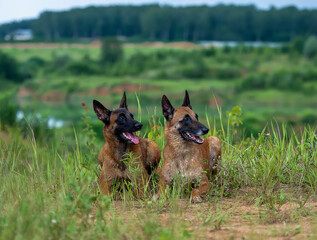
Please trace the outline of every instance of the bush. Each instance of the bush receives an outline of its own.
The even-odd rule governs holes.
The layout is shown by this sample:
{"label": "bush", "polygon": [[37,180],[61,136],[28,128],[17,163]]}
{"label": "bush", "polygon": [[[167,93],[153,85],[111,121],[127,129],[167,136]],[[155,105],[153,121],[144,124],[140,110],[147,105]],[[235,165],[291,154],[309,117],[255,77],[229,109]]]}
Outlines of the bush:
{"label": "bush", "polygon": [[317,55],[317,38],[314,36],[309,37],[307,40],[306,40],[304,45],[303,52],[304,56],[306,56],[306,57],[311,59]]}
{"label": "bush", "polygon": [[16,117],[18,110],[18,105],[14,103],[13,104],[10,96],[5,96],[4,98],[0,99],[0,129],[3,129],[8,126],[14,126],[16,123]]}
{"label": "bush", "polygon": [[192,52],[191,55],[186,58],[187,63],[181,68],[182,75],[186,78],[200,78],[205,77],[207,69],[207,67],[201,54],[202,53],[196,52]]}
{"label": "bush", "polygon": [[91,62],[85,61],[75,61],[77,62],[72,62],[67,65],[65,71],[66,71],[74,75],[83,75],[96,74],[100,73],[99,67],[95,65]]}
{"label": "bush", "polygon": [[302,118],[301,120],[303,124],[309,124],[313,125],[317,123],[317,114],[314,112],[310,110],[306,110],[303,114]]}
{"label": "bush", "polygon": [[239,67],[232,66],[228,65],[230,66],[212,67],[208,75],[208,77],[220,79],[232,79],[237,78],[241,76],[241,71],[239,68]]}
{"label": "bush", "polygon": [[46,61],[41,58],[37,57],[33,57],[29,59],[28,60],[21,64],[20,70],[21,74],[22,75],[24,79],[31,78],[35,76],[40,68],[44,66],[46,63]]}
{"label": "bush", "polygon": [[0,78],[2,78],[15,82],[21,82],[23,81],[23,77],[21,75],[19,71],[19,65],[15,58],[12,57],[4,53],[0,52]]}
{"label": "bush", "polygon": [[72,62],[72,58],[68,55],[64,55],[60,56],[53,55],[53,57],[52,61],[48,64],[47,63],[47,67],[44,69],[45,73],[51,74],[52,72],[55,73],[65,73],[65,70],[68,64],[69,64]]}
{"label": "bush", "polygon": [[123,50],[120,42],[114,37],[107,37],[109,38],[105,38],[102,42],[101,51],[101,61],[102,63],[113,64],[119,61],[123,58]]}
{"label": "bush", "polygon": [[304,46],[305,42],[305,38],[300,36],[295,38],[290,42],[283,44],[281,48],[281,52],[284,53],[288,54],[289,53],[296,53],[301,54],[303,51]]}
{"label": "bush", "polygon": [[45,118],[43,118],[40,114],[36,113],[36,114],[24,116],[26,117],[20,121],[19,122],[19,126],[24,137],[29,137],[33,138],[34,137],[37,141],[41,142],[45,142],[50,140],[53,139],[55,132],[54,128],[50,128],[49,125],[49,119]]}
{"label": "bush", "polygon": [[215,47],[211,46],[207,48],[205,48],[202,50],[202,54],[207,57],[211,57],[216,55],[217,52]]}
{"label": "bush", "polygon": [[240,91],[251,89],[265,89],[272,88],[279,89],[296,90],[300,91],[304,90],[305,92],[310,93],[311,91],[305,87],[304,82],[314,82],[317,78],[317,70],[308,68],[308,69],[289,70],[283,69],[276,72],[272,73],[263,72],[250,75],[244,78],[239,86],[236,87],[237,90]]}

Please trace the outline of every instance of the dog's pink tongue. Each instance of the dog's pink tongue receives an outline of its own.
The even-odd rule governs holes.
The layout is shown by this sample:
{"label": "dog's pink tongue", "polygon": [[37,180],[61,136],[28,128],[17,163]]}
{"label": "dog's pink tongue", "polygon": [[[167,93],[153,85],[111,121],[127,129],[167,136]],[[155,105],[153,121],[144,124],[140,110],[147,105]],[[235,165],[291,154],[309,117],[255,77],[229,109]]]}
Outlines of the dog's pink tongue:
{"label": "dog's pink tongue", "polygon": [[132,133],[126,132],[125,135],[126,133],[127,137],[129,137],[134,144],[138,144],[139,143],[139,139],[138,138],[135,134],[136,133]]}
{"label": "dog's pink tongue", "polygon": [[197,136],[194,136],[195,140],[200,143],[202,143],[204,141],[201,137]]}

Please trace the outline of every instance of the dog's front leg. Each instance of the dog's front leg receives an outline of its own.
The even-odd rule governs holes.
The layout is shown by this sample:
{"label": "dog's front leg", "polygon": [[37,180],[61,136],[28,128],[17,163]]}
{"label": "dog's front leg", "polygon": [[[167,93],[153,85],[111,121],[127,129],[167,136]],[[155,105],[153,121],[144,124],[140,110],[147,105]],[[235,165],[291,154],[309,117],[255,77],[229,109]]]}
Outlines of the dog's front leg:
{"label": "dog's front leg", "polygon": [[202,201],[202,197],[203,199],[207,194],[208,193],[211,186],[207,176],[205,173],[202,176],[200,184],[198,188],[192,190],[191,193],[191,201],[194,203],[198,203]]}
{"label": "dog's front leg", "polygon": [[101,192],[105,195],[109,195],[107,196],[111,195],[111,191],[112,179],[110,179],[108,175],[108,177],[106,177],[105,169],[105,165],[104,165],[101,170],[100,176],[99,179],[99,185]]}

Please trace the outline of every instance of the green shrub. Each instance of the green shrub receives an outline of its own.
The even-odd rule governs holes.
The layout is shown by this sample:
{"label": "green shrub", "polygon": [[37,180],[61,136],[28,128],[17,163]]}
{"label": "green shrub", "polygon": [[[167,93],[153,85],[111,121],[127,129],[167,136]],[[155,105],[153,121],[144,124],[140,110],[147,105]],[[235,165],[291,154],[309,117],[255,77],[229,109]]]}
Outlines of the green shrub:
{"label": "green shrub", "polygon": [[27,78],[31,78],[35,76],[38,72],[40,68],[44,67],[46,63],[46,61],[41,58],[37,57],[33,57],[29,59],[28,60],[21,64],[20,70],[21,74],[25,79]]}
{"label": "green shrub", "polygon": [[205,48],[202,50],[202,54],[207,57],[211,57],[216,55],[217,52],[215,47],[211,46],[207,48]]}
{"label": "green shrub", "polygon": [[209,72],[208,75],[208,77],[220,79],[232,79],[237,78],[241,76],[241,72],[239,68],[238,67],[229,65],[229,66],[212,67]]}
{"label": "green shrub", "polygon": [[306,40],[304,45],[303,52],[304,56],[306,56],[306,57],[311,59],[316,56],[317,52],[317,37],[313,36],[310,37]]}
{"label": "green shrub", "polygon": [[120,42],[114,37],[108,37],[104,39],[103,38],[101,49],[101,61],[102,63],[113,64],[123,59],[123,50]]}
{"label": "green shrub", "polygon": [[[272,73],[264,72],[252,74],[245,77],[242,81],[236,88],[239,91],[251,89],[268,89],[270,88],[286,90],[296,90],[300,91],[306,88],[303,84],[305,82],[314,82],[317,78],[317,71],[314,69],[299,69],[291,70],[287,69],[283,69]],[[307,88],[306,91],[310,92]]]}
{"label": "green shrub", "polygon": [[201,54],[202,53],[195,53],[193,52],[191,56],[186,59],[187,63],[188,64],[184,64],[184,65],[181,69],[182,76],[186,78],[201,78],[205,76],[206,75],[207,67]]}
{"label": "green shrub", "polygon": [[74,62],[70,62],[66,67],[65,71],[66,71],[74,75],[83,75],[96,74],[100,73],[100,69],[94,63],[87,61],[78,61]]}
{"label": "green shrub", "polygon": [[64,74],[67,67],[72,61],[72,58],[68,55],[63,55],[59,56],[54,54],[53,57],[52,61],[49,62],[44,69],[44,72],[47,74],[57,73],[61,74],[62,73]]}
{"label": "green shrub", "polygon": [[34,138],[38,141],[43,142],[48,140],[53,139],[54,135],[55,134],[54,129],[49,127],[49,119],[45,118],[43,118],[40,114],[36,113],[38,114],[30,114],[20,121],[18,124],[21,130],[21,131],[25,138],[28,137]]}
{"label": "green shrub", "polygon": [[23,80],[23,78],[19,71],[19,65],[15,58],[12,57],[7,54],[0,52],[0,78],[2,78],[15,82],[22,82]]}
{"label": "green shrub", "polygon": [[317,114],[314,112],[310,110],[307,110],[303,113],[302,118],[301,120],[303,124],[308,124],[313,125],[317,123]]}
{"label": "green shrub", "polygon": [[16,118],[18,110],[18,105],[12,102],[12,100],[10,96],[5,96],[4,98],[0,99],[0,129],[3,129],[7,127],[8,126],[14,126],[16,123]]}
{"label": "green shrub", "polygon": [[305,42],[305,38],[300,36],[295,38],[291,41],[282,45],[281,50],[282,53],[287,53],[285,54],[292,53],[296,53],[300,54],[304,51],[303,50]]}
{"label": "green shrub", "polygon": [[231,52],[232,51],[231,47],[230,47],[227,45],[222,48],[223,52],[223,53],[227,54]]}

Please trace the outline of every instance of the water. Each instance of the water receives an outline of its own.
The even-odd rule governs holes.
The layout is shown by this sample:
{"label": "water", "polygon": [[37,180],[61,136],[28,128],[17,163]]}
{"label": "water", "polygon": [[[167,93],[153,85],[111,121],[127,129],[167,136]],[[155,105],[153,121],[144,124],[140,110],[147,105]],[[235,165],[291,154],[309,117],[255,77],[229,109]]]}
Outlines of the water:
{"label": "water", "polygon": [[[51,129],[56,128],[60,128],[64,126],[65,125],[65,121],[57,119],[56,119],[53,117],[48,117],[48,119],[46,119],[45,120],[47,120],[47,126]],[[30,116],[25,116],[24,112],[21,110],[19,110],[16,115],[16,119],[19,121],[22,121],[20,120],[24,119],[28,121],[35,117],[36,118],[39,120],[44,120],[41,114],[40,113],[36,113],[35,116],[34,116],[30,118]]]}
{"label": "water", "polygon": [[281,47],[282,45],[282,43],[270,42],[263,42],[259,41],[251,42],[246,42],[228,41],[200,41],[199,43],[201,46],[208,47],[212,46],[217,47],[224,47],[226,46],[231,47],[235,47],[241,45],[249,47],[262,47],[266,46],[272,48]]}

